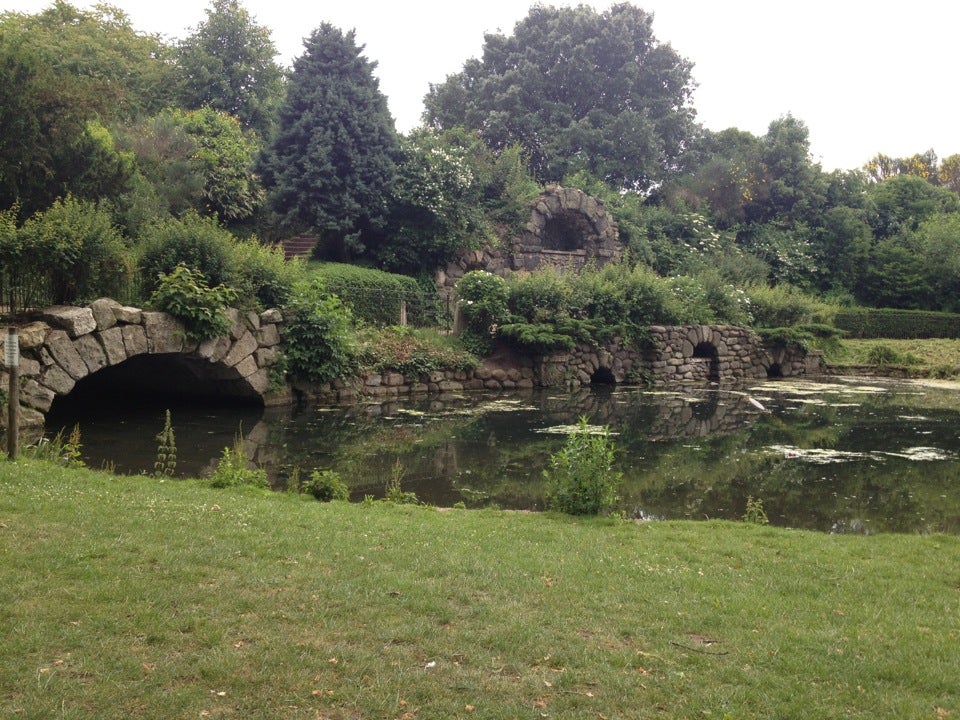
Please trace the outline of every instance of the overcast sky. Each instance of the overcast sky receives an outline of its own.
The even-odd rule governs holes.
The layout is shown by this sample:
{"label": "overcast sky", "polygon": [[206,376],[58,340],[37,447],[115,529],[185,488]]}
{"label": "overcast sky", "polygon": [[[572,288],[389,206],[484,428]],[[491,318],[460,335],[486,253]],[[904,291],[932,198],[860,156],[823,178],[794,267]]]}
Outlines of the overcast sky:
{"label": "overcast sky", "polygon": [[[953,37],[960,22],[960,4],[947,0],[917,0],[895,3],[884,0],[808,0],[802,3],[767,0],[638,0],[634,4],[654,14],[654,35],[694,63],[693,76],[697,86],[693,100],[701,124],[715,131],[733,126],[762,136],[771,121],[789,113],[809,126],[812,157],[826,170],[858,168],[879,152],[898,158],[933,149],[941,159],[960,152],[956,51]],[[376,73],[401,133],[418,124],[427,88],[459,70],[468,58],[481,56],[484,31],[509,33],[533,3],[528,0],[481,0],[477,2],[419,0],[242,0],[259,24],[270,28],[283,65],[302,53],[304,37],[324,21],[346,30],[354,29],[367,57],[379,63]],[[110,3],[126,11],[136,29],[180,39],[205,18],[206,2],[195,0],[114,0]],[[36,12],[52,4],[47,0],[0,0],[0,9]],[[611,2],[586,2],[602,11]],[[86,0],[72,0],[78,8],[95,4]],[[565,6],[579,3],[557,0],[546,5]]]}

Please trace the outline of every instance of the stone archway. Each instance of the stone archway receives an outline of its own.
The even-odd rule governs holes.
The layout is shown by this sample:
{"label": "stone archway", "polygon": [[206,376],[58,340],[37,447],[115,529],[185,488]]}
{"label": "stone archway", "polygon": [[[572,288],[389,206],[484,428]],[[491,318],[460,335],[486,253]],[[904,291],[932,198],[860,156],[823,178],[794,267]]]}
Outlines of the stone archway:
{"label": "stone archway", "polygon": [[278,355],[282,317],[277,309],[262,313],[227,311],[232,323],[229,335],[197,343],[185,341],[184,326],[170,315],[126,306],[104,297],[85,307],[56,306],[42,311],[39,319],[20,329],[21,363],[21,423],[25,426],[41,426],[55,399],[70,394],[79,382],[105,369],[118,367],[136,358],[151,358],[150,374],[161,373],[165,363],[190,373],[195,381],[194,388],[202,387],[207,395],[247,399],[262,402],[270,387],[270,369]]}

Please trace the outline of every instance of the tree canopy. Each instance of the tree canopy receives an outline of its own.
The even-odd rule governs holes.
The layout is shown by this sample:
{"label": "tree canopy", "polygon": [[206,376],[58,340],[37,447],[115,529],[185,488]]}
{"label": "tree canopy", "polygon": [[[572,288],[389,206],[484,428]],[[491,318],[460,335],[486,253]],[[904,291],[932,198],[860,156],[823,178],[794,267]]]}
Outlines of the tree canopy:
{"label": "tree canopy", "polygon": [[669,45],[658,41],[652,31],[652,15],[628,3],[619,3],[600,13],[584,5],[569,9],[537,5],[516,25],[513,35],[486,34],[482,59],[468,59],[462,71],[431,87],[425,102],[425,121],[436,129],[448,129],[458,125],[478,131],[490,148],[502,149],[515,144],[522,146],[539,181],[555,181],[583,169],[613,185],[642,190],[663,179],[675,167],[695,131],[690,62],[679,56]]}

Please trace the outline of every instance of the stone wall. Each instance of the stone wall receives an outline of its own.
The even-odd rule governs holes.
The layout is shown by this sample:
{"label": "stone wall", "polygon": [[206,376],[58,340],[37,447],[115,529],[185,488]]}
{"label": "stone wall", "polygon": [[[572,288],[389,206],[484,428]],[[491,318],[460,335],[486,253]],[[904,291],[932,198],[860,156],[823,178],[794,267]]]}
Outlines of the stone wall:
{"label": "stone wall", "polygon": [[518,271],[531,271],[546,267],[578,271],[591,262],[598,268],[621,257],[618,226],[605,208],[603,201],[588,195],[579,189],[548,186],[531,208],[531,215],[523,231],[508,241],[503,248],[488,247],[481,250],[464,253],[437,274],[437,285],[445,298],[450,296],[457,281],[466,273],[475,270],[485,270],[499,276],[505,276]]}
{"label": "stone wall", "polygon": [[[227,311],[232,323],[229,335],[197,343],[186,342],[183,325],[170,315],[126,306],[109,299],[99,299],[87,307],[55,306],[42,311],[36,320],[19,329],[21,354],[20,375],[21,424],[25,427],[42,425],[46,414],[57,397],[69,394],[76,384],[92,374],[143,355],[170,355],[197,377],[212,394],[261,400],[270,387],[270,367],[276,359],[281,339],[282,316],[278,310],[269,310],[263,313]],[[9,381],[4,372],[0,382],[6,388]]]}

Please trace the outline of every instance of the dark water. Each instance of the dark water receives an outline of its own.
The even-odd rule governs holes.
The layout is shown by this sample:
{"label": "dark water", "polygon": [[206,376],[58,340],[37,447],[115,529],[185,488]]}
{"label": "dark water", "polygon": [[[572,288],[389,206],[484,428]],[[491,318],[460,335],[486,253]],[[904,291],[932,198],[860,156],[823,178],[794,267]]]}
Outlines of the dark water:
{"label": "dark water", "polygon": [[771,524],[839,532],[960,532],[960,387],[955,385],[869,379],[839,379],[826,383],[775,381],[735,388],[650,390],[599,388],[575,392],[533,391],[523,394],[469,394],[340,407],[311,407],[298,410],[184,405],[144,400],[124,412],[104,401],[60,406],[47,424],[54,430],[79,422],[85,461],[94,468],[110,463],[118,473],[151,472],[166,407],[170,407],[178,446],[178,475],[209,475],[223,451],[242,431],[248,456],[265,468],[275,486],[283,487],[298,468],[302,478],[314,469],[335,469],[351,487],[354,499],[382,495],[386,481],[399,472],[402,488],[431,504],[543,509],[543,471],[550,455],[562,446],[567,428],[584,415],[592,425],[609,427],[616,443],[618,463],[623,473],[622,508],[629,515],[652,519],[742,518],[748,497],[760,498]]}

